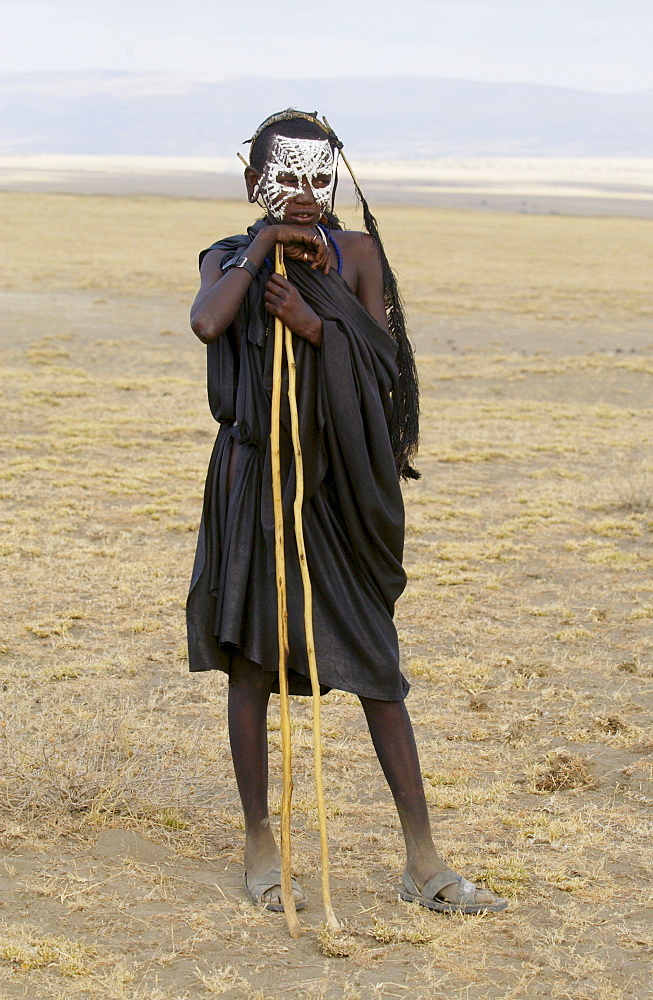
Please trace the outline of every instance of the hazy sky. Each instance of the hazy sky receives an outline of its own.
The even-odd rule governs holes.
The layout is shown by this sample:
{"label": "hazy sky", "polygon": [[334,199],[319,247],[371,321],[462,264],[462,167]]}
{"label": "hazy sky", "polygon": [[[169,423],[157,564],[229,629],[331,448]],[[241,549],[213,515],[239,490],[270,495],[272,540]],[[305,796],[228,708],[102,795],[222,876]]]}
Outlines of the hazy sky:
{"label": "hazy sky", "polygon": [[531,82],[610,92],[625,92],[653,87],[653,0],[321,0],[267,0],[111,0],[0,0],[0,72],[101,69],[198,73],[213,76],[323,77],[333,72],[341,75],[428,75],[474,80]]}

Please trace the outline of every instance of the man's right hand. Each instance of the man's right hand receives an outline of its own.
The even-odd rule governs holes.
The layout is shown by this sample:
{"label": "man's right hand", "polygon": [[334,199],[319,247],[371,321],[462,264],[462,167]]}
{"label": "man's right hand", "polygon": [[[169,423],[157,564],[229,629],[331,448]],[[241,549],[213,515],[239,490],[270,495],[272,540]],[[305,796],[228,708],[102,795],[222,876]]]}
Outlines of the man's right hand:
{"label": "man's right hand", "polygon": [[321,269],[324,273],[328,273],[330,266],[330,256],[328,248],[319,233],[313,229],[283,224],[274,224],[261,230],[256,239],[263,238],[269,245],[269,250],[273,249],[275,243],[281,243],[284,248],[284,255],[290,259],[303,261],[313,269]]}

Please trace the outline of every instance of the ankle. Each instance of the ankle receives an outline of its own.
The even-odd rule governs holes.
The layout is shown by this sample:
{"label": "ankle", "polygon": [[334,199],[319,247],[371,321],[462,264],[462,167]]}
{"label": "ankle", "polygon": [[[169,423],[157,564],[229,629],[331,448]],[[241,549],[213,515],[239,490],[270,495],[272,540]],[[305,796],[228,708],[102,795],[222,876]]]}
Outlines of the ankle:
{"label": "ankle", "polygon": [[446,869],[447,865],[434,848],[430,850],[412,851],[407,854],[406,867],[413,878],[420,887],[434,875]]}
{"label": "ankle", "polygon": [[245,830],[246,844],[246,852],[268,854],[278,850],[270,822],[269,817],[255,824],[246,824]]}

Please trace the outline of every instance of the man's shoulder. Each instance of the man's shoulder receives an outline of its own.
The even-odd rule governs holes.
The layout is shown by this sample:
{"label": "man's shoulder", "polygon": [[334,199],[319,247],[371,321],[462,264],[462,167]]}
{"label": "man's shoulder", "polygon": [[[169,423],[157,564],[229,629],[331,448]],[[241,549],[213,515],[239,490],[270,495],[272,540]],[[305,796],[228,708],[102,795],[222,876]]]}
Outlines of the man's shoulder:
{"label": "man's shoulder", "polygon": [[228,252],[234,252],[243,248],[249,241],[247,235],[241,234],[227,237],[217,241],[200,252],[199,257],[199,266],[202,267],[204,260],[208,257],[211,262],[218,263],[225,257]]}
{"label": "man's shoulder", "polygon": [[348,230],[333,231],[333,236],[337,243],[350,251],[354,253],[365,251],[369,252],[376,249],[374,241],[368,233],[364,232]]}
{"label": "man's shoulder", "polygon": [[249,243],[249,237],[245,234],[237,234],[221,238],[206,248],[205,252],[214,250],[227,249],[231,248],[237,245],[243,245]]}
{"label": "man's shoulder", "polygon": [[332,233],[336,240],[344,242],[348,241],[351,242],[371,239],[368,233],[359,231],[347,230],[333,230]]}

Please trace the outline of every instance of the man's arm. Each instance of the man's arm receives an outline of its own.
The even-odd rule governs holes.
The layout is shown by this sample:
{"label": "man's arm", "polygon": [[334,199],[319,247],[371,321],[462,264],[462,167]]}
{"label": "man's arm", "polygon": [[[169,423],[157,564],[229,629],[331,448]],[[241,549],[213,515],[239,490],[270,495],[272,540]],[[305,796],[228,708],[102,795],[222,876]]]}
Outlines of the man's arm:
{"label": "man's arm", "polygon": [[[231,268],[223,273],[221,266],[225,253],[219,250],[211,250],[204,256],[200,271],[201,281],[199,290],[191,308],[190,321],[192,330],[202,342],[207,344],[217,339],[229,326],[233,321],[252,279],[252,275],[243,268]],[[247,256],[257,268],[262,266],[264,259],[270,248],[270,240],[260,239],[260,233],[247,249]]]}
{"label": "man's arm", "polygon": [[387,316],[385,309],[382,265],[378,250],[372,237],[367,234],[360,234],[360,238],[357,242],[357,253],[358,279],[356,291],[356,296],[370,314],[384,330],[389,331]]}
{"label": "man's arm", "polygon": [[[202,262],[200,288],[191,309],[191,328],[202,342],[209,343],[217,339],[232,323],[252,279],[251,273],[243,268],[234,267],[223,273],[221,266],[224,255],[220,250],[207,252]],[[322,241],[310,230],[281,224],[264,227],[246,249],[246,257],[257,268],[262,267],[266,256],[271,253],[277,240],[284,245],[285,253],[293,259],[303,259],[313,268],[328,270],[328,253]]]}

